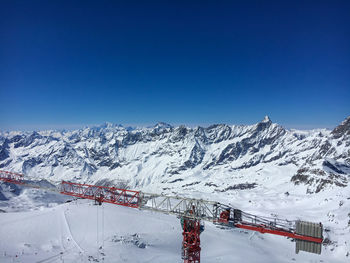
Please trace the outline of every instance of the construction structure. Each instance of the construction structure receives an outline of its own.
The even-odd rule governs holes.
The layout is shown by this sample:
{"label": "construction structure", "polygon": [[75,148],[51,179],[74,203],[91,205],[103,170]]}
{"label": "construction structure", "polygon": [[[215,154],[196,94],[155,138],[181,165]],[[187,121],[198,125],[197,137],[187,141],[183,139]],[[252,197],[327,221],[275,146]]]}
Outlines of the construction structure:
{"label": "construction structure", "polygon": [[[96,201],[100,206],[103,202],[134,208],[158,212],[177,216],[181,221],[183,231],[182,252],[182,258],[185,263],[200,263],[200,235],[204,228],[200,221],[207,221],[217,224],[223,225],[227,227],[238,228],[265,233],[283,236],[296,240],[296,254],[300,251],[304,251],[312,253],[321,254],[321,247],[323,240],[323,227],[321,223],[314,223],[302,221],[292,221],[275,218],[270,218],[253,215],[232,207],[216,202],[199,199],[186,198],[177,196],[171,196],[145,193],[140,191],[136,191],[111,187],[84,184],[62,181],[58,189],[54,190],[62,194]],[[41,188],[30,184],[23,175],[16,173],[0,171],[0,180],[8,183],[21,184],[22,186]]]}

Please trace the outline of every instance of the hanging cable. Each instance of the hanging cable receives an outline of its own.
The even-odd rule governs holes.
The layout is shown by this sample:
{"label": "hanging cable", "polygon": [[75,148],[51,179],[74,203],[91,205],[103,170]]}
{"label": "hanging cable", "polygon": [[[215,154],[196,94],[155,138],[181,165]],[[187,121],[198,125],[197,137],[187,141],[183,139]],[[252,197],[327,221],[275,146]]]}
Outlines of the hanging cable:
{"label": "hanging cable", "polygon": [[98,204],[96,205],[97,209],[97,257],[99,260],[99,219],[98,208]]}
{"label": "hanging cable", "polygon": [[102,205],[102,248],[104,248],[104,205]]}

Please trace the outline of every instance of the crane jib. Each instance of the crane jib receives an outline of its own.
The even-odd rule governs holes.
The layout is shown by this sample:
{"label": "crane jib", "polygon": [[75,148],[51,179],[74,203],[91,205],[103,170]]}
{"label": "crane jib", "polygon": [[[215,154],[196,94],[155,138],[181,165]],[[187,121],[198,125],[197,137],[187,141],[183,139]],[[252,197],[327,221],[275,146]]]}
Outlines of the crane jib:
{"label": "crane jib", "polygon": [[94,200],[101,205],[104,202],[134,208],[175,215],[182,219],[183,231],[183,236],[182,257],[186,263],[200,263],[200,240],[199,235],[204,229],[200,222],[202,220],[208,221],[228,227],[234,227],[254,231],[288,237],[296,240],[296,254],[300,251],[304,251],[312,253],[321,254],[321,247],[323,240],[323,227],[321,223],[314,223],[297,220],[293,221],[258,216],[247,213],[235,208],[216,202],[199,199],[144,193],[143,192],[104,186],[84,184],[62,181],[58,189],[50,189],[26,183],[22,174],[14,173],[0,170],[0,181],[8,183],[20,184],[27,187],[40,188],[79,198]]}

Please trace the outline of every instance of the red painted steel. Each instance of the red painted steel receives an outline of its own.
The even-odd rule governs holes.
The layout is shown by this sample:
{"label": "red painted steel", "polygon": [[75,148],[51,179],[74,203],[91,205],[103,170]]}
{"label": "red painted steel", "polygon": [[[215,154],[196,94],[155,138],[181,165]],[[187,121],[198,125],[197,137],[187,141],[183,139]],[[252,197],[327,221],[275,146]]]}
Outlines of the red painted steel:
{"label": "red painted steel", "polygon": [[94,185],[82,184],[63,181],[61,183],[61,188],[60,193],[63,194],[77,197],[86,199],[97,200],[100,204],[103,202],[115,204],[133,208],[140,208],[140,191],[135,191],[123,189],[119,189],[114,187],[98,186]]}
{"label": "red painted steel", "polygon": [[323,239],[322,238],[318,238],[300,235],[297,234],[292,232],[289,232],[285,230],[281,230],[271,229],[266,226],[257,226],[248,224],[244,224],[244,222],[237,224],[234,225],[238,228],[246,229],[248,230],[257,231],[261,233],[266,233],[273,234],[277,235],[284,236],[301,240],[309,241],[317,243],[322,243],[323,241]]}
{"label": "red painted steel", "polygon": [[200,243],[200,222],[199,220],[195,220],[189,219],[184,218],[183,223],[183,233],[182,254],[182,258],[184,259],[184,263],[200,263],[200,250],[201,252]]}
{"label": "red painted steel", "polygon": [[18,184],[22,184],[24,183],[23,178],[23,174],[16,173],[5,171],[0,170],[0,180],[5,182]]}
{"label": "red painted steel", "polygon": [[[61,185],[60,193],[63,194],[81,198],[94,200],[100,203],[105,202],[133,208],[140,208],[141,204],[141,192],[111,187],[75,183],[63,181],[62,180]],[[219,217],[216,222],[228,225],[233,226],[244,229],[283,236],[317,243],[322,243],[324,239],[296,234],[293,229],[286,229],[274,227],[264,224],[254,224],[246,222],[241,219],[237,221],[230,221],[230,210],[226,210],[221,212]],[[201,231],[200,220],[183,217],[183,255],[184,263],[200,263],[200,233]],[[0,170],[0,180],[6,182],[18,184],[24,184],[24,179],[22,174],[4,171]],[[195,212],[196,207],[192,208],[191,213]]]}
{"label": "red painted steel", "polygon": [[220,215],[218,222],[221,223],[223,223],[228,224],[229,222],[230,214],[230,210],[225,210],[221,212]]}

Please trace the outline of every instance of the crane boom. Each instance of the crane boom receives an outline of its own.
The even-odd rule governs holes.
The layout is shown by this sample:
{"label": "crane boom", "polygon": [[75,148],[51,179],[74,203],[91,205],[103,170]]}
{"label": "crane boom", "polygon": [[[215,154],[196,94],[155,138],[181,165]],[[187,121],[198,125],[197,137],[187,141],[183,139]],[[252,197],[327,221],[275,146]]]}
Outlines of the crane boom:
{"label": "crane boom", "polygon": [[[191,198],[146,193],[113,187],[84,184],[62,181],[58,189],[54,190],[58,191],[62,194],[87,199],[95,200],[100,204],[105,202],[128,207],[175,215],[182,219],[183,233],[184,238],[183,243],[183,258],[185,263],[200,263],[200,240],[199,236],[201,231],[200,221],[203,220],[229,227],[238,228],[288,237],[296,240],[296,253],[303,251],[319,254],[321,253],[321,245],[323,241],[323,227],[321,223],[314,223],[302,221],[292,221],[258,216],[247,213],[227,205],[217,202]],[[25,182],[23,175],[5,171],[0,171],[0,180],[10,183],[21,184],[25,186],[39,188]]]}

